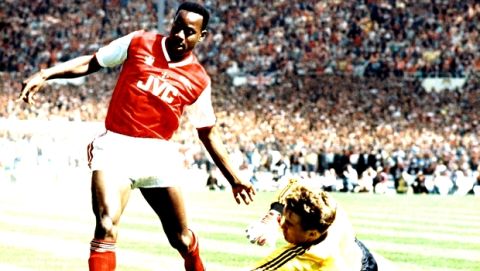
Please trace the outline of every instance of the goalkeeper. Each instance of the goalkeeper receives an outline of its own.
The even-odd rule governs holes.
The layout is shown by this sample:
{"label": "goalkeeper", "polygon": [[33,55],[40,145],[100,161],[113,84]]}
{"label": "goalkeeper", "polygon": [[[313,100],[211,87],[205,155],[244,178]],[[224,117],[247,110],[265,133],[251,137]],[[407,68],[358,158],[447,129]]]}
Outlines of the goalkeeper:
{"label": "goalkeeper", "polygon": [[260,221],[250,226],[247,230],[247,237],[253,243],[260,245],[275,243],[275,235],[271,232],[277,232],[279,223],[287,244],[275,250],[269,255],[258,263],[250,270],[255,271],[270,270],[287,271],[303,270],[301,271],[314,270],[323,271],[328,270],[349,271],[356,270],[363,271],[394,270],[392,264],[378,255],[373,255],[363,243],[356,238],[354,231],[345,211],[341,209],[329,194],[324,191],[317,191],[296,180],[290,180],[288,184],[279,194],[276,202],[272,203],[268,214]]}

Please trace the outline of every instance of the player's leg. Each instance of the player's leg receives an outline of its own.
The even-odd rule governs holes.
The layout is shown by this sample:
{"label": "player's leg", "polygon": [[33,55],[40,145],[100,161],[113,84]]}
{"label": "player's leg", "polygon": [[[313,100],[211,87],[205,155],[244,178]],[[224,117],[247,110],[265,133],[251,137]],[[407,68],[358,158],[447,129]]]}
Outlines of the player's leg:
{"label": "player's leg", "polygon": [[91,188],[92,196],[92,205],[96,220],[94,238],[91,243],[89,262],[89,271],[111,271],[115,270],[116,264],[115,245],[117,237],[118,227],[120,217],[128,201],[131,190],[131,184],[129,180],[119,178],[114,175],[107,174],[103,171],[93,171],[92,176],[92,184]]}
{"label": "player's leg", "polygon": [[188,271],[203,271],[205,270],[199,254],[199,246],[198,239],[194,233],[188,228],[185,208],[182,194],[179,188],[171,187],[166,188],[142,188],[140,189],[144,197],[149,204],[160,218],[163,227],[171,246],[178,250],[184,259],[185,261],[185,269]]}

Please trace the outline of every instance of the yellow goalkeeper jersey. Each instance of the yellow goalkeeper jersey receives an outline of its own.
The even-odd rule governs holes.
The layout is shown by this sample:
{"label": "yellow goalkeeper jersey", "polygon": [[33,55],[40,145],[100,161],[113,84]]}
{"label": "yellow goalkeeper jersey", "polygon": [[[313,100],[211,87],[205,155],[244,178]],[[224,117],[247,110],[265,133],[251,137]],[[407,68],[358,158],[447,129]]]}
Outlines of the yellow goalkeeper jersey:
{"label": "yellow goalkeeper jersey", "polygon": [[[328,229],[327,236],[323,241],[316,245],[306,247],[299,245],[288,244],[275,250],[269,255],[256,264],[252,271],[265,271],[269,270],[288,271],[356,271],[362,269],[362,262],[363,252],[356,242],[355,232],[348,218],[347,213],[338,206],[335,220]],[[293,179],[279,194],[279,199],[286,195],[288,191],[298,183]]]}

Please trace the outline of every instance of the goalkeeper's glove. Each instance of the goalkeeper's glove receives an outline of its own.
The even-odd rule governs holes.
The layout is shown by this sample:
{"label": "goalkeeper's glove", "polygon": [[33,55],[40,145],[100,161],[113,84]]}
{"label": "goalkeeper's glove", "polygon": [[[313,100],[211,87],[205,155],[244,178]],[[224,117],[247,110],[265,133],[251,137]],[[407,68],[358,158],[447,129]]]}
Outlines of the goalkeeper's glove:
{"label": "goalkeeper's glove", "polygon": [[266,244],[270,245],[274,245],[280,233],[279,229],[279,225],[281,217],[281,213],[276,210],[272,209],[259,221],[255,222],[248,226],[246,230],[246,236],[252,244],[256,244],[262,246]]}

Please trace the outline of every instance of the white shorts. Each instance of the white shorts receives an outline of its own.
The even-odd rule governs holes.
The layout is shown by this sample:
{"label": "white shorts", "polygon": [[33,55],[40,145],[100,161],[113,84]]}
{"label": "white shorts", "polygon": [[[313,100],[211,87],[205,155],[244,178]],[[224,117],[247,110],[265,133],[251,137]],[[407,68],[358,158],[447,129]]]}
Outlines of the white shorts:
{"label": "white shorts", "polygon": [[132,183],[132,188],[139,187],[145,188],[152,187],[168,187],[177,186],[180,177],[183,171],[183,159],[177,144],[161,139],[131,137],[108,131],[93,140],[88,146],[88,160],[89,166],[92,171],[96,170],[107,171],[111,174],[114,173],[116,177],[123,178],[128,178]]}

